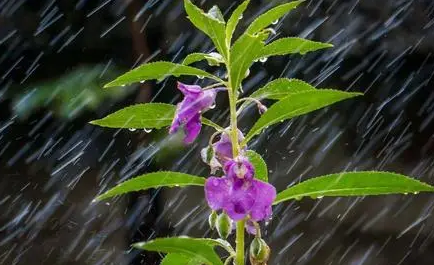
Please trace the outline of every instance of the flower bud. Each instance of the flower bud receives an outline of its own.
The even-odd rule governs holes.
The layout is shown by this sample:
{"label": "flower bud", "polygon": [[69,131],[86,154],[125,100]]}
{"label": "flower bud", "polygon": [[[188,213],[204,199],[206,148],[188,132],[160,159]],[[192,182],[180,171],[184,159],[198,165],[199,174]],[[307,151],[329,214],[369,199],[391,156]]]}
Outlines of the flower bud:
{"label": "flower bud", "polygon": [[218,216],[216,212],[217,211],[212,211],[210,215],[209,216],[208,220],[210,228],[213,230],[215,229]]}
{"label": "flower bud", "polygon": [[222,213],[218,216],[217,221],[217,229],[218,233],[222,239],[226,239],[231,233],[232,229],[232,221],[226,213]]}
{"label": "flower bud", "polygon": [[249,252],[250,261],[252,265],[266,265],[270,255],[270,248],[262,238],[255,237],[255,238],[251,243],[250,247]]}
{"label": "flower bud", "polygon": [[259,112],[261,115],[265,113],[268,109],[265,105],[261,104],[258,104],[258,108]]}

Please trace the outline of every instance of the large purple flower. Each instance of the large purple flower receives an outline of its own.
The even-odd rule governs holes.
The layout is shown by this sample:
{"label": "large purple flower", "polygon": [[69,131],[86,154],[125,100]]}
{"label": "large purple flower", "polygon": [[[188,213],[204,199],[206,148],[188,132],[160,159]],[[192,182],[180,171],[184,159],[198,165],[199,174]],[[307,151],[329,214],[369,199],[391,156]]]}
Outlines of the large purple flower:
{"label": "large purple flower", "polygon": [[199,86],[195,85],[188,85],[178,82],[178,89],[184,94],[184,98],[177,106],[176,113],[169,131],[170,134],[177,132],[182,126],[185,134],[184,142],[187,144],[192,143],[198,135],[201,129],[201,113],[214,105],[217,92],[223,88],[219,88],[204,90]]}
{"label": "large purple flower", "polygon": [[246,157],[240,156],[227,162],[224,167],[225,176],[221,177],[212,177],[208,178],[205,184],[205,196],[210,207],[214,210],[222,210],[226,212],[232,220],[237,221],[242,219],[249,215],[250,219],[254,221],[260,221],[269,218],[272,213],[271,207],[276,195],[276,191],[274,187],[267,183],[254,179],[254,166],[248,161]]}

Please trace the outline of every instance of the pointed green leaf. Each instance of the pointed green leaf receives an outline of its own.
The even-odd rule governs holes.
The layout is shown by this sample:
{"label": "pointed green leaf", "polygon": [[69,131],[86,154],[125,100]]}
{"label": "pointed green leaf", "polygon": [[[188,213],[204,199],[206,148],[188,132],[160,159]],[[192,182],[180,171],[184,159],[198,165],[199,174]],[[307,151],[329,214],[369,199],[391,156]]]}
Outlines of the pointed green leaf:
{"label": "pointed green leaf", "polygon": [[105,85],[104,87],[110,87],[127,85],[133,83],[137,82],[141,82],[149,80],[161,80],[169,76],[174,76],[178,77],[182,75],[198,76],[210,78],[220,82],[221,79],[205,71],[192,67],[180,64],[177,64],[169,62],[159,61],[161,62],[156,62],[144,64],[120,76],[114,80]]}
{"label": "pointed green leaf", "polygon": [[301,0],[303,1],[295,1],[280,5],[276,7],[271,9],[257,17],[250,25],[245,32],[249,34],[254,34],[267,27],[290,11],[295,8],[305,0]]}
{"label": "pointed green leaf", "polygon": [[207,239],[201,239],[186,237],[172,237],[170,238],[160,238],[150,241],[137,243],[133,245],[134,247],[150,251],[155,251],[167,253],[177,253],[195,257],[199,261],[208,265],[223,265],[223,264],[219,257],[213,249],[214,245],[210,243],[211,241]]}
{"label": "pointed green leaf", "polygon": [[201,265],[202,263],[201,261],[193,256],[184,254],[175,253],[171,253],[166,255],[160,264],[161,265]]}
{"label": "pointed green leaf", "polygon": [[257,121],[247,135],[242,145],[246,143],[254,136],[260,133],[264,129],[269,126],[300,115],[305,114],[340,101],[346,99],[361,95],[361,93],[353,93],[335,90],[321,89],[323,90],[316,90],[303,92],[295,94],[291,94],[280,101],[272,105]]}
{"label": "pointed green leaf", "polygon": [[266,45],[261,51],[260,58],[266,58],[272,56],[292,54],[298,53],[303,55],[309,52],[315,51],[321,49],[329,48],[334,46],[331,44],[325,43],[312,41],[296,37],[289,37],[287,38],[281,38]]}
{"label": "pointed green leaf", "polygon": [[184,0],[185,9],[188,15],[189,20],[200,30],[210,37],[220,54],[222,54],[224,58],[227,58],[227,48],[225,40],[225,23],[220,19],[218,14],[220,11],[213,8],[210,13],[206,13],[202,10],[196,6],[189,0]]}
{"label": "pointed green leaf", "polygon": [[[159,129],[171,125],[177,107],[174,105],[162,103],[147,103],[145,104],[136,104],[117,111],[101,119],[96,120],[89,122],[92,124],[104,127],[115,128],[144,129]],[[202,123],[205,125],[210,126],[218,130],[222,130],[222,127],[206,118],[202,117]]]}
{"label": "pointed green leaf", "polygon": [[205,182],[205,178],[187,174],[178,172],[161,171],[159,172],[155,172],[142,175],[126,181],[118,185],[104,193],[98,196],[95,200],[101,200],[109,198],[115,196],[135,191],[144,190],[152,188],[167,187],[196,186],[203,186]]}
{"label": "pointed green leaf", "polygon": [[245,11],[250,1],[251,0],[246,0],[235,9],[228,21],[226,29],[226,43],[227,47],[231,47],[231,43],[232,37],[239,22],[239,21],[242,17],[243,12]]}
{"label": "pointed green leaf", "polygon": [[385,172],[368,171],[366,172],[345,172],[334,174],[313,178],[295,185],[279,193],[276,198],[274,204],[277,204],[284,201],[292,199],[300,199],[307,196],[314,198],[320,198],[324,196],[361,196],[372,195],[417,193],[422,192],[434,192],[434,187],[427,184],[400,174]]}
{"label": "pointed green leaf", "polygon": [[117,128],[146,129],[158,129],[171,125],[175,111],[175,106],[170,104],[160,103],[147,103],[145,104],[136,104],[117,111],[101,119],[96,120],[89,122],[92,124],[104,127]]}
{"label": "pointed green leaf", "polygon": [[263,87],[257,90],[249,96],[258,99],[265,99],[265,98],[269,99],[278,100],[282,99],[291,94],[309,91],[311,90],[315,90],[316,88],[309,84],[299,79],[294,79],[280,78],[272,81],[268,83]]}
{"label": "pointed green leaf", "polygon": [[246,76],[249,68],[252,64],[255,59],[259,56],[261,51],[264,46],[264,35],[259,35],[251,36],[253,35],[244,34],[234,44],[231,49],[231,56],[230,60],[231,70],[230,74],[231,88],[236,91],[240,86],[242,81]]}
{"label": "pointed green leaf", "polygon": [[255,178],[265,182],[268,182],[268,171],[266,163],[261,156],[261,155],[252,150],[248,150],[247,153],[248,160],[252,163],[255,169]]}
{"label": "pointed green leaf", "polygon": [[202,53],[191,53],[193,54],[189,54],[183,61],[182,64],[185,65],[189,65],[196,62],[204,60],[208,60],[207,61],[210,66],[217,66],[222,63],[224,62],[223,58],[220,54],[216,53],[208,53],[210,54]]}

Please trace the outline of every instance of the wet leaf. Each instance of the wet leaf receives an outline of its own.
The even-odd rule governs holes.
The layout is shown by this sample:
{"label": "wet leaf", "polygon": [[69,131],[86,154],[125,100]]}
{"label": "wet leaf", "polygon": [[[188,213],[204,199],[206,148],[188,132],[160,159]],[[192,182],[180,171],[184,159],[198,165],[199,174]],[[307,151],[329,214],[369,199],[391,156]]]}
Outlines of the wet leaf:
{"label": "wet leaf", "polygon": [[196,6],[189,0],[184,0],[184,5],[189,19],[192,23],[196,27],[210,37],[220,54],[222,54],[224,58],[227,58],[227,48],[225,40],[225,23],[221,19],[219,13],[220,11],[214,7],[210,11],[210,13],[206,13],[201,9]]}
{"label": "wet leaf", "polygon": [[[141,129],[159,129],[171,125],[177,107],[174,105],[162,103],[147,103],[145,104],[136,104],[117,111],[101,119],[100,119],[89,122],[94,125],[98,125],[103,127],[116,128]],[[203,117],[201,122],[205,125],[210,126],[218,130],[222,130],[223,128],[217,124]]]}
{"label": "wet leaf", "polygon": [[298,53],[303,55],[310,52],[322,49],[334,47],[332,46],[334,45],[326,43],[318,42],[295,37],[290,37],[288,38],[282,38],[272,42],[266,45],[262,50],[259,58],[266,58],[272,56],[294,54]]}
{"label": "wet leaf", "polygon": [[188,255],[184,254],[175,253],[171,253],[166,255],[160,264],[161,265],[201,265],[202,263],[201,261],[193,256]]}
{"label": "wet leaf", "polygon": [[296,79],[279,78],[268,83],[263,87],[257,90],[249,96],[254,98],[261,99],[267,98],[268,99],[279,100],[284,98],[289,95],[312,90],[315,90],[316,88],[302,80]]}
{"label": "wet leaf", "polygon": [[160,238],[150,241],[137,243],[133,245],[134,247],[150,251],[155,251],[167,253],[176,253],[183,254],[194,257],[203,263],[211,265],[221,265],[223,264],[219,257],[216,253],[213,248],[216,244],[213,244],[214,240],[202,239],[186,237],[173,237],[169,238]]}
{"label": "wet leaf", "polygon": [[245,153],[247,153],[248,160],[252,163],[255,169],[255,178],[265,182],[268,182],[268,171],[266,163],[263,159],[261,155],[252,150],[249,150]]}
{"label": "wet leaf", "polygon": [[260,133],[261,131],[269,126],[300,115],[305,114],[340,101],[346,99],[361,95],[361,93],[355,93],[333,90],[324,89],[322,90],[318,90],[308,91],[290,95],[274,104],[259,118],[247,135],[242,144],[246,143],[254,136]]}
{"label": "wet leaf", "polygon": [[217,56],[220,54],[215,53],[205,54],[207,53],[191,53],[193,54],[189,54],[183,61],[182,64],[185,65],[189,65],[196,62],[204,60],[208,60],[207,61],[210,66],[217,66],[222,63],[223,63],[223,58],[221,56]]}
{"label": "wet leaf", "polygon": [[300,199],[307,196],[314,198],[320,198],[324,196],[361,196],[372,195],[395,194],[402,194],[424,192],[434,192],[434,187],[427,184],[403,175],[387,172],[365,171],[367,172],[345,172],[318,177],[297,184],[279,193],[278,194],[274,203],[275,204],[292,199]]}
{"label": "wet leaf", "polygon": [[96,200],[101,200],[109,198],[115,196],[135,191],[144,190],[152,188],[167,187],[199,186],[203,186],[205,182],[205,178],[187,174],[178,172],[162,171],[158,172],[155,172],[142,175],[126,181],[118,185],[97,197]]}
{"label": "wet leaf", "polygon": [[239,21],[242,17],[243,12],[245,11],[250,1],[251,0],[246,0],[248,1],[245,1],[236,8],[229,19],[227,23],[226,30],[226,44],[229,48],[231,45],[231,41],[236,28],[239,22]]}
{"label": "wet leaf", "polygon": [[256,33],[267,27],[290,11],[295,8],[305,0],[300,0],[302,1],[295,1],[280,5],[271,9],[264,13],[260,15],[252,22],[248,28],[247,27],[246,33],[251,34],[252,34]]}
{"label": "wet leaf", "polygon": [[132,83],[139,82],[143,82],[149,80],[161,80],[169,76],[174,76],[178,77],[182,75],[196,76],[207,77],[215,80],[220,82],[221,80],[217,77],[205,71],[192,67],[184,65],[167,62],[159,61],[161,62],[156,62],[144,64],[120,76],[114,80],[105,85],[104,87],[110,87],[127,85]]}

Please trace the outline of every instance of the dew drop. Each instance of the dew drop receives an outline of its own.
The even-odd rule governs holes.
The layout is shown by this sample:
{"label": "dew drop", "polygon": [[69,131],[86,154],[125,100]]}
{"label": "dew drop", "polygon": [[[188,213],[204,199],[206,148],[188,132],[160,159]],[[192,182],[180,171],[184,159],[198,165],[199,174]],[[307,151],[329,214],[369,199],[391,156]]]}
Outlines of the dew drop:
{"label": "dew drop", "polygon": [[406,192],[402,194],[407,195],[409,194]]}
{"label": "dew drop", "polygon": [[274,25],[278,24],[279,20],[278,19],[274,21],[271,23]]}
{"label": "dew drop", "polygon": [[152,132],[152,129],[149,129],[145,128],[142,130],[146,133],[148,133]]}
{"label": "dew drop", "polygon": [[413,192],[414,196],[415,195],[419,194],[419,192]]}
{"label": "dew drop", "polygon": [[243,17],[243,15],[240,15],[239,18],[240,21]]}
{"label": "dew drop", "polygon": [[262,57],[264,58],[260,58],[259,61],[263,63],[264,63],[269,59],[266,57]]}
{"label": "dew drop", "polygon": [[129,128],[129,131],[133,132],[137,130],[134,128]]}
{"label": "dew drop", "polygon": [[250,71],[248,68],[245,74],[245,77],[248,77],[250,75]]}

